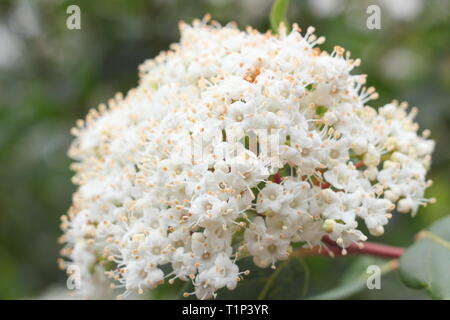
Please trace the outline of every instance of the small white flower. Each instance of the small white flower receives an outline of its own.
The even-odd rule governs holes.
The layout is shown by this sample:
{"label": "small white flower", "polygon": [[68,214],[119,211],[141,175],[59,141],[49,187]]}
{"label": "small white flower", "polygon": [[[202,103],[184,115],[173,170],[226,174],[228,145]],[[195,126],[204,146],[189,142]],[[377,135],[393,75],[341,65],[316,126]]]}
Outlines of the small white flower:
{"label": "small white flower", "polygon": [[280,212],[285,203],[289,200],[288,196],[285,194],[282,185],[274,183],[270,183],[265,186],[260,192],[258,196],[257,204],[256,209],[258,213],[264,213],[267,215],[271,215]]}

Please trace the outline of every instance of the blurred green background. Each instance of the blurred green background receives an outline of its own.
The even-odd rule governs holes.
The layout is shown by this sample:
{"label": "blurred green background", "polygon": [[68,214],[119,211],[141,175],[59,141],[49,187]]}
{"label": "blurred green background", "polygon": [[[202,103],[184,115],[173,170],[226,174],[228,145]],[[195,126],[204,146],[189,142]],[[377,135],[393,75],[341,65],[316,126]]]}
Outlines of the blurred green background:
{"label": "blurred green background", "polygon": [[[53,0],[0,0],[0,299],[31,298],[58,298],[59,288],[65,287],[65,274],[57,269],[59,225],[59,218],[69,208],[74,187],[70,182],[69,160],[66,155],[71,139],[69,131],[76,119],[82,118],[89,108],[95,107],[118,91],[124,92],[137,85],[137,68],[140,63],[166,49],[170,43],[178,41],[178,20],[189,22],[208,13],[221,23],[236,21],[241,28],[249,24],[264,32],[269,26],[268,15],[272,0],[132,0],[61,1]],[[369,74],[368,83],[376,87],[381,97],[371,105],[379,106],[396,98],[419,107],[418,121],[422,128],[430,128],[437,143],[430,175],[434,182],[427,195],[438,198],[437,203],[421,210],[416,217],[396,215],[378,241],[401,246],[409,245],[418,231],[450,212],[450,151],[450,0],[380,0],[376,1],[346,0],[291,0],[288,16],[290,22],[298,22],[303,29],[310,25],[316,26],[317,34],[326,36],[327,42],[322,47],[328,50],[339,44],[351,51],[353,57],[362,57],[363,63],[356,71]],[[309,293],[314,295],[334,286],[355,258],[349,257],[334,259],[316,257],[306,259],[310,269]],[[383,282],[383,289],[376,292],[365,290],[352,298],[424,298],[424,293],[403,288],[397,273],[391,273]],[[82,30],[68,30],[66,26],[66,8],[77,3],[81,9]],[[366,26],[368,4],[378,4],[381,9],[381,30],[368,30]],[[163,292],[162,297],[172,297]]]}

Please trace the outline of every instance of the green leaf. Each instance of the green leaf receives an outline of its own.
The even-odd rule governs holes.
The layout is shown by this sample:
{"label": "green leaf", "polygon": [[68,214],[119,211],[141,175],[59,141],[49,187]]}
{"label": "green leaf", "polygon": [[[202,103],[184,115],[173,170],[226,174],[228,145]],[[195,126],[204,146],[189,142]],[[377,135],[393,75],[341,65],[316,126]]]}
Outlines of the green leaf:
{"label": "green leaf", "polygon": [[278,31],[279,26],[281,22],[284,22],[285,26],[288,27],[287,15],[287,11],[289,2],[289,0],[276,0],[273,5],[271,9],[270,15],[270,19],[271,27],[274,33],[277,33]]}
{"label": "green leaf", "polygon": [[280,264],[278,268],[272,272],[263,289],[258,296],[258,300],[269,299],[299,299],[305,296],[308,288],[309,276],[308,268],[304,261],[298,257],[291,257],[290,259]]}
{"label": "green leaf", "polygon": [[367,288],[367,280],[369,275],[367,271],[368,266],[373,265],[379,265],[381,270],[381,275],[386,274],[395,269],[398,264],[395,260],[387,262],[383,259],[367,256],[362,256],[352,263],[346,272],[344,273],[338,286],[330,290],[312,297],[309,297],[310,300],[334,300],[347,298]]}
{"label": "green leaf", "polygon": [[400,260],[400,274],[403,281],[407,286],[416,289],[424,289],[433,299],[450,299],[450,215],[437,221],[427,230],[420,232],[418,236],[419,240],[406,250]]}
{"label": "green leaf", "polygon": [[[241,300],[246,299],[250,300],[261,299],[271,299],[275,300],[282,299],[299,299],[305,296],[308,285],[309,273],[306,265],[303,260],[298,257],[292,257],[277,266],[275,270],[268,268],[264,269],[256,267],[253,262],[251,257],[246,257],[237,262],[241,271],[250,270],[249,276],[244,276],[244,280],[240,281],[235,290],[222,289],[217,292],[217,299],[237,299]],[[193,284],[189,284],[180,291],[180,298],[184,292],[194,292]]]}

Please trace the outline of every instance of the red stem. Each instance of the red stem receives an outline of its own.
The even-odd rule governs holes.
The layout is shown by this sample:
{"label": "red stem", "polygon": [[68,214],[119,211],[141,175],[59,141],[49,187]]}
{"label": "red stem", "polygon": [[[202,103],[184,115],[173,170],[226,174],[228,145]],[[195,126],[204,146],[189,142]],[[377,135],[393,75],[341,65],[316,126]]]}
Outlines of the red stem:
{"label": "red stem", "polygon": [[326,189],[331,187],[331,184],[327,182],[324,182],[320,183],[321,190],[322,189]]}
{"label": "red stem", "polygon": [[365,166],[364,162],[362,161],[360,161],[355,164],[355,168],[357,168],[357,169],[362,167]]}
{"label": "red stem", "polygon": [[278,172],[274,174],[273,179],[275,183],[280,184],[281,182],[281,178],[282,178],[280,173]]}
{"label": "red stem", "polygon": [[[364,242],[362,248],[355,244],[353,244],[346,248],[347,254],[365,254],[388,258],[399,258],[404,252],[403,248],[385,245],[369,242]],[[301,256],[310,255],[328,255],[331,253],[338,256],[342,254],[342,248],[337,245],[337,244],[327,236],[323,238],[323,242],[327,245],[326,251],[321,248],[317,247],[310,249],[301,248],[296,254]]]}

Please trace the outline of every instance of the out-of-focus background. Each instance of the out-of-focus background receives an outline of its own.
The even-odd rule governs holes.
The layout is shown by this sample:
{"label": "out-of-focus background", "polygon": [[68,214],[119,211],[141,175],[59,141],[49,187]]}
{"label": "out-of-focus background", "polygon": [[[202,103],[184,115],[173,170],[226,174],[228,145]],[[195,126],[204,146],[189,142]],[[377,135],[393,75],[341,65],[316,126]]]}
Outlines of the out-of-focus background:
{"label": "out-of-focus background", "polygon": [[[64,298],[65,274],[57,268],[59,225],[59,218],[68,209],[74,189],[70,181],[69,160],[66,155],[71,139],[69,132],[76,119],[84,117],[87,110],[105,101],[117,91],[125,92],[137,84],[137,67],[141,62],[156,55],[178,39],[178,20],[189,22],[208,13],[222,24],[235,20],[241,28],[249,24],[263,32],[269,28],[268,14],[273,0],[98,0],[94,1],[20,0],[0,0],[0,299],[33,298]],[[419,107],[418,121],[422,128],[430,128],[437,143],[430,175],[434,182],[427,195],[438,198],[437,203],[421,210],[415,218],[397,214],[379,241],[400,246],[409,246],[417,232],[439,218],[450,213],[450,72],[450,2],[446,0],[291,0],[288,15],[290,22],[297,22],[303,29],[314,24],[318,35],[325,35],[328,41],[321,47],[328,50],[339,44],[351,51],[353,57],[362,57],[363,63],[356,71],[369,74],[368,84],[376,87],[381,97],[371,105],[380,106],[396,98]],[[354,258],[346,257],[333,260],[326,258],[307,258],[310,269],[309,292],[314,295],[334,286]],[[366,298],[427,298],[423,293],[404,288],[397,273],[393,273],[383,280],[383,289],[376,292],[366,290],[352,297],[357,299]],[[369,30],[366,26],[367,8],[372,3],[381,7],[381,30]],[[77,4],[81,9],[81,30],[67,30],[67,6]]]}

